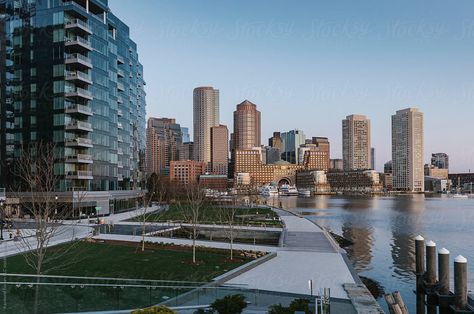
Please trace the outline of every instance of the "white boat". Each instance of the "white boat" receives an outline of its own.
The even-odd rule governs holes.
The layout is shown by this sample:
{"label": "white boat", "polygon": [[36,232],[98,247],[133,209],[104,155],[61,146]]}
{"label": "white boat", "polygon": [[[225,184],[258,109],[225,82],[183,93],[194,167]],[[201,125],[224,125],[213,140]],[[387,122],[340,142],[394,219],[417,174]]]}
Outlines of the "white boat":
{"label": "white boat", "polygon": [[299,190],[298,191],[299,196],[310,197],[311,195],[311,191],[309,190],[304,189],[304,190],[301,189]]}
{"label": "white boat", "polygon": [[281,186],[280,187],[280,195],[285,196],[294,196],[298,195],[298,191],[296,187],[294,185],[292,186],[285,184]]}
{"label": "white boat", "polygon": [[261,195],[264,196],[276,196],[278,195],[278,191],[277,187],[269,185],[264,187],[263,187],[261,191]]}
{"label": "white boat", "polygon": [[457,193],[456,194],[452,194],[451,196],[452,198],[461,199],[465,199],[469,198],[469,196],[465,194],[461,194]]}

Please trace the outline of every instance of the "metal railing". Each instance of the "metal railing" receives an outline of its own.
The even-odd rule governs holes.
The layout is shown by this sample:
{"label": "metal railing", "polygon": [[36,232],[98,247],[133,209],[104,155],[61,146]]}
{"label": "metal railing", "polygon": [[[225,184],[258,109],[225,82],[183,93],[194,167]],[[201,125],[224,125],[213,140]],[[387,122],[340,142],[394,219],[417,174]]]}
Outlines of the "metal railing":
{"label": "metal railing", "polygon": [[89,81],[93,80],[92,79],[91,75],[80,71],[66,71],[66,78],[80,78]]}
{"label": "metal railing", "polygon": [[73,19],[65,21],[65,25],[69,25],[68,26],[72,25],[76,25],[76,24],[81,26],[89,30],[91,30],[90,25],[86,22],[79,19]]}
{"label": "metal railing", "polygon": [[77,137],[77,138],[69,140],[66,141],[66,144],[70,144],[75,145],[75,144],[88,145],[92,145],[92,140],[87,138],[85,138]]}
{"label": "metal railing", "polygon": [[74,53],[72,54],[66,54],[65,57],[66,60],[72,60],[77,59],[87,63],[91,63],[91,59],[88,57],[78,53]]}
{"label": "metal railing", "polygon": [[74,36],[70,37],[66,37],[65,39],[66,43],[71,43],[76,42],[80,43],[89,47],[91,47],[91,45],[90,41],[80,36]]}
{"label": "metal railing", "polygon": [[92,111],[90,107],[79,104],[69,104],[64,108],[67,110],[75,110],[84,112],[88,113],[92,113]]}

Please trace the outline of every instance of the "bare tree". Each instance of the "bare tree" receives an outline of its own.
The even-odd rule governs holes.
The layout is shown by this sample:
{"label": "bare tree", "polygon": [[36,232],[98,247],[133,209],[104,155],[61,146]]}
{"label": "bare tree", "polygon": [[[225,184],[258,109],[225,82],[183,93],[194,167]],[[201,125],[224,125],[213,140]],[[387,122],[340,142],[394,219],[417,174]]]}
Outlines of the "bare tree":
{"label": "bare tree", "polygon": [[184,187],[185,191],[186,198],[185,202],[179,201],[178,205],[183,217],[185,222],[190,224],[191,228],[192,248],[193,253],[193,257],[192,261],[195,265],[196,261],[196,240],[198,236],[199,224],[202,221],[205,214],[205,194],[204,190],[200,185],[196,183],[197,184],[189,184]]}
{"label": "bare tree", "polygon": [[230,256],[230,260],[233,260],[233,245],[236,234],[236,218],[238,210],[237,206],[224,206],[220,205],[218,212],[220,223],[226,226],[223,230],[223,232],[229,241]]}
{"label": "bare tree", "polygon": [[166,194],[166,183],[163,177],[153,174],[147,180],[147,192],[142,194],[142,206],[140,210],[140,215],[138,216],[141,227],[141,232],[142,238],[141,243],[141,247],[142,253],[145,249],[145,244],[146,226],[152,216],[156,212],[149,210],[151,202],[157,202],[160,206]]}
{"label": "bare tree", "polygon": [[[17,196],[21,201],[22,209],[32,220],[32,234],[24,234],[19,237],[18,247],[22,250],[26,262],[34,271],[37,276],[37,281],[34,302],[34,313],[38,313],[39,299],[40,276],[54,270],[68,266],[62,259],[77,243],[76,238],[76,228],[71,224],[63,225],[62,221],[73,216],[73,208],[59,198],[56,192],[58,185],[58,177],[53,170],[56,158],[54,143],[41,143],[33,144],[23,149],[20,157],[15,164],[13,171],[19,181]],[[54,244],[54,239],[73,243],[70,245],[66,245],[50,250],[50,246]]]}

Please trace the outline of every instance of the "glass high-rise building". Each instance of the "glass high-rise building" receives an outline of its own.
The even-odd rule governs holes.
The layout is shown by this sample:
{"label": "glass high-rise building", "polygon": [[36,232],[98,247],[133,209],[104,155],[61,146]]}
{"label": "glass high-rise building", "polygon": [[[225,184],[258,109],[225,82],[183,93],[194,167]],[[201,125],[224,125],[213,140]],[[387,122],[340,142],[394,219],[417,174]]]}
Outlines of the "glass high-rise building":
{"label": "glass high-rise building", "polygon": [[0,133],[1,185],[7,186],[14,178],[9,170],[19,156],[20,149],[36,142],[54,142],[56,151],[55,174],[59,177],[57,191],[64,192],[77,190],[96,191],[120,191],[133,190],[139,187],[144,165],[145,135],[145,98],[143,68],[138,59],[137,46],[129,37],[129,28],[109,10],[107,0],[50,0],[46,1],[36,0],[23,1],[15,0],[2,0],[0,4]]}

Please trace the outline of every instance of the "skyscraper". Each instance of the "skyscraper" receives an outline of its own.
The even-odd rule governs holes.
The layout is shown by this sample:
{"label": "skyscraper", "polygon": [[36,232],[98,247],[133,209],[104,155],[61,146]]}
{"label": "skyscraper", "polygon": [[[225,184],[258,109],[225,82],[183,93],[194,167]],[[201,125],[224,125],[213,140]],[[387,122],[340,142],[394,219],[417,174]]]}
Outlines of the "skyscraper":
{"label": "skyscraper", "polygon": [[343,160],[344,170],[362,170],[371,169],[372,166],[371,161],[371,134],[370,121],[365,115],[349,115],[342,121],[343,149]]}
{"label": "skyscraper", "polygon": [[229,147],[228,149],[229,139],[228,128],[224,125],[219,125],[211,128],[211,155],[212,173],[216,175],[228,175],[228,155]]}
{"label": "skyscraper", "polygon": [[281,151],[283,147],[282,139],[281,137],[281,133],[279,132],[273,132],[273,135],[270,139],[269,137],[269,142],[268,144],[270,147],[279,149]]}
{"label": "skyscraper", "polygon": [[250,149],[254,147],[259,147],[261,144],[261,114],[257,109],[256,105],[245,99],[242,103],[238,104],[234,113],[234,117],[233,148],[234,150],[241,149]]}
{"label": "skyscraper", "polygon": [[376,165],[375,162],[376,164],[376,159],[375,157],[376,151],[374,147],[372,147],[371,150],[371,168],[369,169],[375,170]]}
{"label": "skyscraper", "polygon": [[147,135],[147,145],[146,149],[147,169],[147,173],[166,174],[169,172],[170,162],[173,161],[179,160],[180,156],[180,151],[183,147],[182,134],[182,129],[179,124],[176,123],[175,119],[163,118],[148,118]]}
{"label": "skyscraper", "polygon": [[187,127],[181,127],[181,128],[183,143],[190,142],[189,128]]}
{"label": "skyscraper", "polygon": [[282,155],[282,159],[293,164],[297,163],[299,162],[298,157],[298,150],[301,145],[305,144],[306,139],[305,134],[300,130],[296,129],[281,133],[282,142],[283,150]]}
{"label": "skyscraper", "polygon": [[194,159],[198,161],[204,162],[207,164],[211,162],[211,127],[219,125],[219,90],[215,89],[212,87],[199,87],[194,89],[193,96],[193,113]]}
{"label": "skyscraper", "polygon": [[[129,37],[129,28],[110,11],[107,0],[37,1],[0,0],[0,9],[8,26],[1,30],[0,40],[4,39],[4,43],[0,45],[0,79],[2,83],[0,87],[0,157],[3,166],[0,185],[13,182],[11,171],[20,147],[40,142],[54,142],[57,158],[55,169],[59,182],[56,191],[63,192],[79,189],[89,191],[88,196],[93,196],[93,191],[124,191],[138,188],[144,164],[145,136],[145,98],[143,68],[138,59],[137,46]],[[101,204],[105,214],[109,208],[107,199],[107,205]]]}
{"label": "skyscraper", "polygon": [[431,165],[440,169],[449,169],[449,156],[445,153],[433,153],[431,159]]}
{"label": "skyscraper", "polygon": [[424,152],[424,130],[423,113],[415,108],[410,108],[397,111],[395,115],[392,115],[392,155],[393,187],[395,190],[411,192],[424,192],[424,164],[423,160]]}

